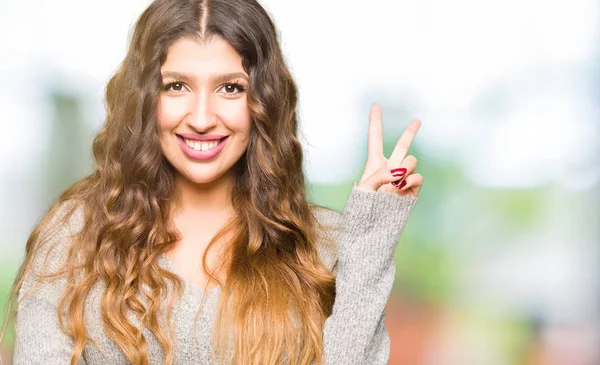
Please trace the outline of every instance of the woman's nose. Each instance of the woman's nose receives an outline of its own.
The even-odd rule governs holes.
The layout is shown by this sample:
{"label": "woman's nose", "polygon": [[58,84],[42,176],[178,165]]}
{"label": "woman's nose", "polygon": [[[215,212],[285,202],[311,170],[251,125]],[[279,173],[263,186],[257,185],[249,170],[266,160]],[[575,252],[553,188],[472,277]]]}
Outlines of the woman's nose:
{"label": "woman's nose", "polygon": [[192,106],[191,111],[186,120],[188,125],[199,132],[207,131],[216,126],[218,118],[217,119],[216,109],[213,104],[213,101],[210,95],[204,94],[206,95],[199,95],[194,101],[193,108]]}

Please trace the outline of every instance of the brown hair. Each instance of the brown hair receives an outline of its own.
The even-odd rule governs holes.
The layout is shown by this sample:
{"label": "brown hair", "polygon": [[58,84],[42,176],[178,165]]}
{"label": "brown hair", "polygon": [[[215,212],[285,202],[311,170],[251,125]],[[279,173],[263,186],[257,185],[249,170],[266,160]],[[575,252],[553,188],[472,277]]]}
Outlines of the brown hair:
{"label": "brown hair", "polygon": [[[33,259],[43,242],[38,236],[62,203],[72,201],[83,207],[83,227],[70,246],[65,267],[54,275],[65,275],[67,286],[57,309],[68,314],[60,322],[62,329],[75,340],[71,364],[79,362],[88,337],[83,321],[84,301],[95,282],[105,282],[100,309],[106,334],[116,343],[133,364],[149,364],[145,336],[124,314],[130,309],[145,327],[154,334],[165,351],[167,365],[173,362],[172,326],[167,309],[168,334],[158,323],[164,308],[163,298],[169,297],[168,306],[172,306],[182,294],[183,284],[178,276],[159,266],[157,259],[179,239],[179,233],[169,220],[169,212],[175,200],[174,171],[162,154],[158,135],[156,110],[162,83],[160,69],[173,42],[185,36],[204,42],[219,36],[232,45],[241,56],[251,82],[247,97],[253,125],[247,153],[234,165],[238,175],[232,194],[232,202],[237,214],[212,240],[202,259],[205,269],[221,286],[221,299],[213,335],[213,355],[220,363],[280,365],[283,361],[298,364],[323,361],[322,328],[332,309],[335,293],[335,278],[317,256],[317,240],[320,229],[311,206],[306,200],[302,148],[297,136],[297,90],[282,56],[274,24],[263,8],[255,0],[155,0],[137,21],[126,58],[106,87],[107,123],[95,138],[92,148],[98,169],[64,192],[28,239],[25,258],[15,282],[12,299],[18,294]],[[229,238],[226,252],[215,268],[206,269],[206,256],[213,243],[225,235]],[[224,359],[229,340],[233,346],[231,359]],[[222,282],[217,278],[222,274],[228,279]]]}

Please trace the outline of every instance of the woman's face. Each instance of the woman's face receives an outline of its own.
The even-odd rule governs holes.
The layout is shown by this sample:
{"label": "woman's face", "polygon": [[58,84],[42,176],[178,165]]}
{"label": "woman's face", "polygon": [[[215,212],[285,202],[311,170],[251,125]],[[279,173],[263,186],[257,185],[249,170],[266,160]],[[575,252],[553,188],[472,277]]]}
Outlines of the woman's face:
{"label": "woman's face", "polygon": [[242,66],[242,58],[231,45],[221,38],[216,38],[205,44],[201,44],[191,39],[182,38],[172,44],[168,50],[167,58],[161,69],[163,85],[158,105],[158,118],[161,146],[164,155],[182,177],[196,184],[202,184],[214,182],[228,172],[246,151],[249,141],[251,126],[251,118],[247,103],[248,76]]}

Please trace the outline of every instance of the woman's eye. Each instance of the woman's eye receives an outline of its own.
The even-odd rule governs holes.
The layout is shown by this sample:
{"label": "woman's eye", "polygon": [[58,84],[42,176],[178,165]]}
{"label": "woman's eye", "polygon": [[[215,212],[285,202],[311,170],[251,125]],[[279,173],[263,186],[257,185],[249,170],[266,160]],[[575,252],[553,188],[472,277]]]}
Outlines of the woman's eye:
{"label": "woman's eye", "polygon": [[178,92],[184,91],[184,84],[180,82],[173,82],[168,84],[164,87],[165,91],[169,91],[172,90]]}
{"label": "woman's eye", "polygon": [[226,94],[233,95],[246,91],[244,87],[241,85],[237,83],[228,83],[223,86],[223,90]]}

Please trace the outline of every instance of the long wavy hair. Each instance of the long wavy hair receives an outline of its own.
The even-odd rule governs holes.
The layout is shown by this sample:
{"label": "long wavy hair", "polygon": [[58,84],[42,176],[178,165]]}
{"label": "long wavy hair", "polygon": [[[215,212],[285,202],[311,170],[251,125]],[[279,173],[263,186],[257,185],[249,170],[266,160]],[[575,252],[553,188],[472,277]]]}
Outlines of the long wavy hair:
{"label": "long wavy hair", "polygon": [[[137,21],[126,57],[106,87],[106,124],[93,141],[93,152],[97,167],[93,173],[72,185],[62,194],[28,238],[25,258],[14,284],[10,308],[31,269],[31,262],[43,243],[39,236],[61,204],[72,201],[83,207],[83,227],[73,239],[63,268],[54,274],[65,277],[67,285],[59,303],[58,313],[60,326],[74,341],[71,365],[79,361],[89,337],[84,324],[84,301],[96,282],[104,282],[100,309],[105,332],[133,364],[148,364],[147,342],[140,328],[146,327],[153,333],[165,352],[165,362],[170,365],[174,359],[173,329],[167,308],[174,305],[183,293],[183,283],[177,275],[161,267],[158,259],[182,237],[171,221],[170,212],[177,200],[173,168],[161,153],[156,112],[162,84],[160,69],[173,42],[185,36],[204,42],[219,36],[232,45],[243,59],[243,66],[250,78],[247,100],[253,123],[248,149],[234,167],[238,174],[231,196],[236,215],[211,241],[202,259],[203,267],[222,289],[212,340],[212,357],[217,363],[278,365],[284,362],[296,364],[323,363],[322,331],[325,320],[331,313],[335,294],[335,278],[316,254],[320,227],[311,205],[306,200],[302,148],[297,136],[297,89],[285,64],[278,42],[276,28],[266,11],[255,0],[155,0]],[[206,257],[213,244],[222,237],[227,237],[227,246],[215,267],[207,268]],[[131,310],[143,325],[135,326],[125,314]],[[164,314],[169,328],[160,324]]]}

